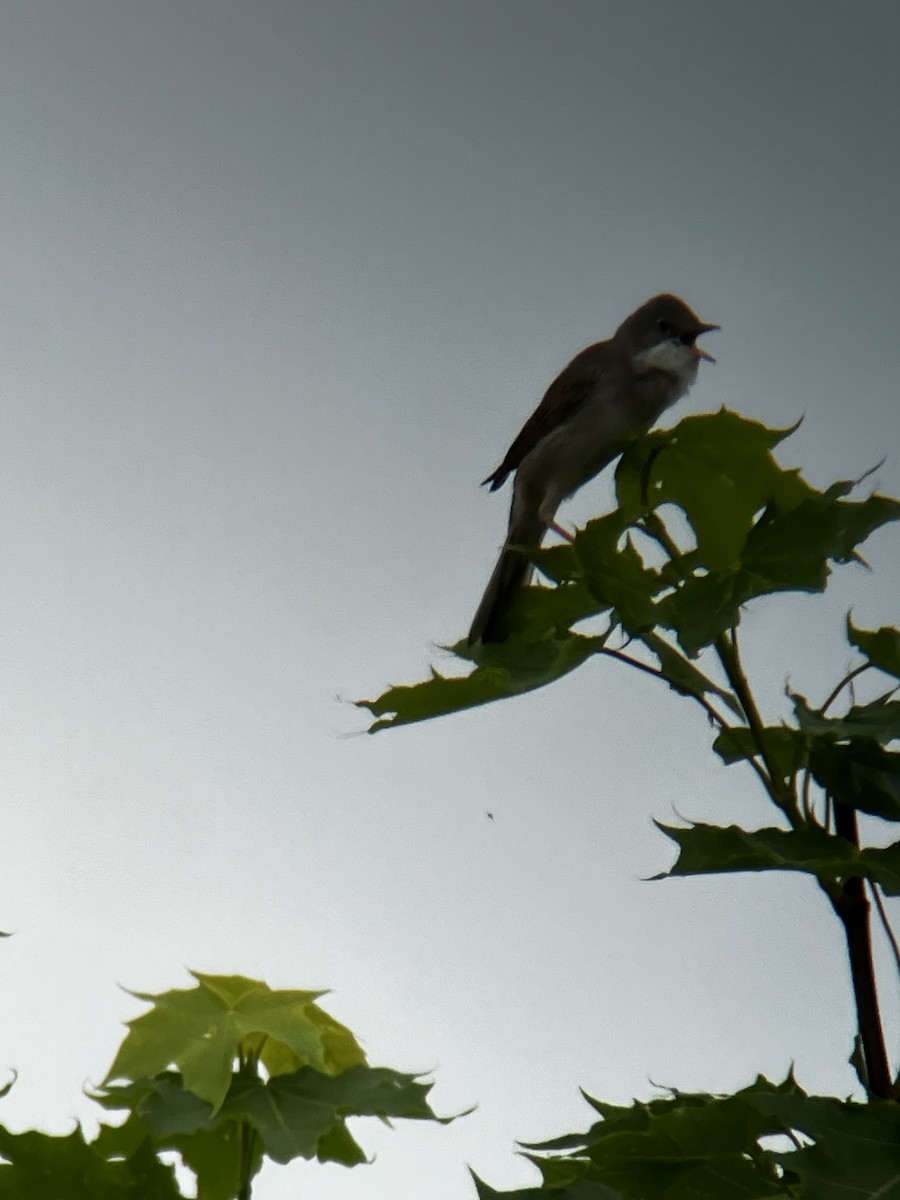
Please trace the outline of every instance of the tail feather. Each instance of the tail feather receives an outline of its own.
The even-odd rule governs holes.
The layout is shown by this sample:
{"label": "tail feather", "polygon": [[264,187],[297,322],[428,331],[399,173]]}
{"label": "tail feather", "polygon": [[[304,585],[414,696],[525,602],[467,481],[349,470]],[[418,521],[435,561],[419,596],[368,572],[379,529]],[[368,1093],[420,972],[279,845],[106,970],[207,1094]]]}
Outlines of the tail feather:
{"label": "tail feather", "polygon": [[473,619],[468,638],[470,646],[479,641],[485,643],[502,641],[508,632],[506,618],[520,587],[527,583],[532,571],[532,564],[520,550],[510,547],[539,545],[545,531],[543,523],[528,513],[511,522],[507,538]]}
{"label": "tail feather", "polygon": [[483,643],[501,641],[505,635],[505,617],[520,587],[526,583],[532,566],[520,551],[504,549],[501,553],[475,615],[468,636],[469,645],[479,641]]}

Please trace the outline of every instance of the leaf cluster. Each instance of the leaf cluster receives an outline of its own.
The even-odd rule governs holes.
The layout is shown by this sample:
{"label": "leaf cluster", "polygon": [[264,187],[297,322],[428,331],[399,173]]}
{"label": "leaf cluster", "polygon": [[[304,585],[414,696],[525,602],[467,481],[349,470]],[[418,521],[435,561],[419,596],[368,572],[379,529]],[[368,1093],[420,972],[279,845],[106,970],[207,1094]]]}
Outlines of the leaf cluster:
{"label": "leaf cluster", "polygon": [[[372,732],[455,712],[543,687],[592,659],[613,660],[638,669],[701,705],[718,733],[712,746],[725,764],[746,763],[755,771],[780,814],[778,825],[750,832],[731,826],[658,827],[678,844],[679,857],[668,876],[752,870],[794,870],[812,874],[829,890],[851,876],[867,878],[892,896],[900,893],[900,845],[861,849],[830,829],[828,805],[839,804],[890,822],[900,821],[900,753],[891,747],[900,737],[900,701],[892,696],[900,674],[900,635],[896,629],[864,630],[847,621],[847,639],[862,661],[818,709],[799,693],[789,695],[794,719],[767,725],[760,716],[741,663],[736,633],[746,604],[777,592],[823,592],[835,564],[863,563],[858,547],[874,530],[900,517],[900,501],[875,494],[853,499],[856,484],[845,480],[818,491],[796,469],[780,466],[772,452],[794,429],[775,430],[724,409],[717,413],[687,418],[670,431],[655,431],[636,441],[622,456],[616,472],[617,509],[579,529],[571,545],[531,550],[532,559],[554,586],[524,587],[510,636],[501,643],[470,647],[461,641],[451,650],[472,668],[466,676],[439,675],[414,685],[391,687],[374,700],[359,702],[373,714]],[[867,704],[852,704],[838,717],[827,711],[846,685],[867,669],[890,677],[890,691]]]}
{"label": "leaf cluster", "polygon": [[853,500],[854,481],[841,481],[820,492],[795,469],[782,468],[771,453],[794,429],[774,430],[723,408],[719,413],[688,417],[671,430],[646,434],[623,454],[616,472],[617,509],[579,529],[572,544],[528,551],[538,569],[556,585],[524,587],[505,641],[472,648],[462,641],[449,648],[468,674],[449,675],[436,672],[422,683],[389,687],[377,698],[358,702],[375,717],[369,732],[441,716],[544,687],[596,656],[621,657],[623,643],[638,654],[636,661],[683,695],[717,697],[730,711],[740,713],[740,702],[731,690],[708,678],[693,661],[739,625],[742,608],[755,599],[781,592],[822,592],[835,564],[862,563],[858,547],[877,528],[900,517],[900,501],[875,494]]}
{"label": "leaf cluster", "polygon": [[719,1200],[886,1200],[897,1195],[900,1187],[900,1105],[893,1102],[860,1103],[807,1095],[790,1075],[779,1085],[759,1076],[752,1085],[730,1096],[671,1092],[666,1097],[619,1107],[583,1095],[600,1117],[587,1131],[524,1147],[526,1156],[541,1171],[542,1187],[499,1192],[476,1177],[478,1200],[550,1200]]}
{"label": "leaf cluster", "polygon": [[172,1168],[158,1159],[162,1151],[174,1151],[195,1175],[198,1200],[225,1200],[250,1196],[250,1184],[266,1158],[285,1164],[296,1158],[356,1166],[368,1160],[346,1124],[350,1117],[374,1116],[389,1124],[392,1118],[449,1122],[436,1116],[427,1102],[431,1084],[414,1075],[369,1065],[353,1033],[317,1005],[322,992],[270,989],[265,983],[240,976],[194,975],[196,987],[153,995],[133,993],[152,1007],[129,1023],[129,1031],[94,1099],[106,1109],[127,1114],[121,1125],[102,1125],[95,1141],[87,1143],[80,1129],[63,1138],[32,1132],[16,1135],[0,1128],[0,1196],[26,1200],[127,1200],[164,1200],[181,1196]]}
{"label": "leaf cluster", "polygon": [[[587,1097],[602,1119],[585,1133],[526,1148],[542,1175],[542,1187],[501,1194],[476,1179],[480,1200],[503,1194],[521,1200],[551,1194],[571,1200],[740,1200],[769,1197],[851,1200],[900,1197],[900,1079],[892,1080],[878,1012],[866,897],[900,896],[900,840],[868,847],[860,842],[859,814],[893,825],[900,821],[900,633],[894,628],[862,629],[847,617],[846,637],[858,661],[818,706],[798,692],[788,692],[790,716],[766,721],[746,675],[737,634],[746,605],[783,592],[822,593],[836,564],[864,564],[858,548],[874,531],[900,517],[900,501],[875,494],[858,497],[859,481],[840,481],[822,491],[776,461],[773,451],[793,430],[773,430],[724,409],[637,440],[622,456],[616,474],[617,508],[578,531],[571,545],[528,551],[547,584],[524,588],[503,642],[450,648],[469,673],[392,688],[361,705],[372,713],[371,732],[447,714],[544,687],[590,660],[624,662],[701,706],[715,731],[713,748],[725,765],[741,763],[753,770],[774,808],[773,825],[749,831],[734,824],[657,825],[678,846],[677,862],[655,878],[746,871],[802,872],[817,881],[844,926],[860,1025],[853,1062],[870,1103],[807,1096],[790,1077],[777,1087],[764,1079],[730,1097],[679,1094],[620,1109]],[[855,698],[856,679],[866,673],[885,689],[863,703]]]}

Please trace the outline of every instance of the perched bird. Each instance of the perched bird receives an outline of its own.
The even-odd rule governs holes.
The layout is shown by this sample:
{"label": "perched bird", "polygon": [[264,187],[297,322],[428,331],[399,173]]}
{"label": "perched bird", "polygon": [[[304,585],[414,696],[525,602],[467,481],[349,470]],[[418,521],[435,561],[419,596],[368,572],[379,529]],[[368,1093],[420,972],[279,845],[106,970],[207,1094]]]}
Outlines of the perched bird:
{"label": "perched bird", "polygon": [[495,492],[515,472],[508,531],[501,553],[472,623],[468,638],[469,644],[501,641],[507,635],[506,616],[519,587],[526,583],[532,570],[527,557],[514,547],[539,545],[548,528],[570,541],[571,535],[554,522],[559,505],[616,458],[634,438],[652,427],[664,410],[684,396],[696,379],[700,359],[715,360],[695,344],[699,335],[721,328],[701,321],[680,298],[666,294],[653,297],[624,320],[611,339],[586,347],[558,375],[510,447],[502,463],[484,482]]}

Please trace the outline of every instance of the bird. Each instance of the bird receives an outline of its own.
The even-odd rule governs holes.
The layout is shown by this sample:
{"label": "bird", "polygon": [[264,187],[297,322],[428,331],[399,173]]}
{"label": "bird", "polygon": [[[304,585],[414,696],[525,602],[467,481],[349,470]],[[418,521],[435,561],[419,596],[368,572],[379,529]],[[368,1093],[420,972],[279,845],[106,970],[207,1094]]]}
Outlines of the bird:
{"label": "bird", "polygon": [[558,507],[623,452],[636,437],[650,430],[664,411],[685,395],[697,378],[700,359],[716,361],[695,343],[701,335],[719,330],[720,326],[703,322],[683,300],[673,294],[660,294],[645,302],[621,323],[611,338],[585,347],[557,376],[512,443],[502,462],[481,484],[496,492],[514,472],[513,490],[507,533],[497,562],[468,632],[468,644],[499,642],[509,636],[508,614],[519,588],[528,582],[533,567],[520,547],[538,546],[551,528],[569,542],[573,536],[555,521]]}

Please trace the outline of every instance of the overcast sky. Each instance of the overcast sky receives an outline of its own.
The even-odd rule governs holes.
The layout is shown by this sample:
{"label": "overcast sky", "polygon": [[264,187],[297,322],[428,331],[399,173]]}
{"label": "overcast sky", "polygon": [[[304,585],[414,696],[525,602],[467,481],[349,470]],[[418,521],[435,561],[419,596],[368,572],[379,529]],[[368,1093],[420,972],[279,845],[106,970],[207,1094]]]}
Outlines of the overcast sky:
{"label": "overcast sky", "polygon": [[[728,405],[774,425],[807,419],[782,454],[819,485],[861,473],[884,456],[878,488],[898,494],[900,112],[896,0],[857,3],[587,0],[5,0],[0,18],[3,269],[0,273],[0,602],[3,828],[0,928],[9,929],[0,1013],[0,1063],[21,1073],[1,1112],[10,1126],[65,1130],[94,1111],[79,1089],[103,1076],[135,1005],[116,984],[149,992],[188,985],[184,967],[262,977],[274,986],[335,988],[326,1006],[360,1035],[373,1063],[436,1072],[436,1109],[480,1108],[448,1129],[360,1126],[371,1168],[267,1167],[253,1196],[286,1200],[311,1187],[319,1200],[454,1200],[472,1196],[466,1162],[498,1188],[536,1181],[512,1146],[589,1124],[577,1087],[621,1103],[659,1083],[722,1091],[795,1067],[807,1088],[847,1093],[853,1017],[839,932],[812,882],[753,877],[643,884],[674,857],[649,816],[768,822],[750,776],[717,764],[701,714],[640,675],[597,662],[547,691],[444,721],[367,738],[351,700],[418,677],[468,625],[504,531],[508,499],[478,490],[558,369],[653,293],[672,289],[724,330],[706,342],[719,359],[669,419]],[[844,568],[828,597],[781,600],[747,616],[744,640],[767,714],[784,712],[784,680],[821,702],[849,658],[839,639],[847,607],[863,627],[897,621],[897,529],[866,544],[872,572]],[[574,523],[606,509],[610,483],[598,480],[563,512]]]}

